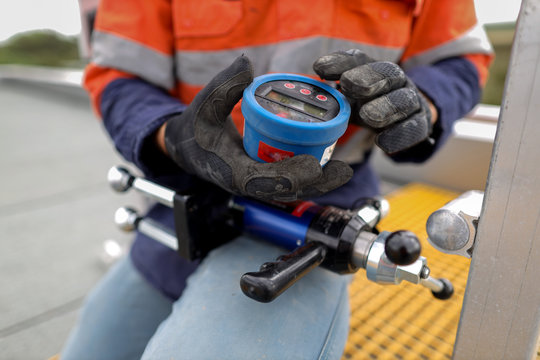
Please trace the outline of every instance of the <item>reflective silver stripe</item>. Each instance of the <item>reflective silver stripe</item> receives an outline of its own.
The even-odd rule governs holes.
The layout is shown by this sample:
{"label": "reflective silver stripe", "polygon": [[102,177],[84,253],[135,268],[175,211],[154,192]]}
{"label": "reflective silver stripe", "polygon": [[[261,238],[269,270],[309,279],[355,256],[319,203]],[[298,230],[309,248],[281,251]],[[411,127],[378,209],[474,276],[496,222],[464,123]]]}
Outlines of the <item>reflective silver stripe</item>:
{"label": "reflective silver stripe", "polygon": [[412,57],[403,62],[402,67],[406,70],[416,66],[430,64],[448,57],[458,56],[470,53],[481,53],[488,54],[494,52],[482,26],[478,24],[462,36],[454,40],[448,42]]}
{"label": "reflective silver stripe", "polygon": [[174,71],[173,68],[174,63],[173,58],[129,39],[119,37],[109,33],[97,31],[93,35],[93,48],[92,61],[98,65],[113,68],[131,73],[140,77],[149,82],[161,87],[168,89],[172,89],[175,85]]}
{"label": "reflective silver stripe", "polygon": [[176,51],[176,76],[183,82],[194,85],[200,85],[208,83],[216,73],[225,68],[233,62],[235,58],[243,54],[247,55],[252,61],[254,68],[255,76],[271,72],[287,72],[305,74],[313,74],[312,64],[318,57],[335,51],[355,48],[360,49],[375,59],[397,62],[402,54],[403,48],[391,48],[364,44],[352,41],[325,37],[311,37],[298,40],[285,41],[280,43],[215,51]]}

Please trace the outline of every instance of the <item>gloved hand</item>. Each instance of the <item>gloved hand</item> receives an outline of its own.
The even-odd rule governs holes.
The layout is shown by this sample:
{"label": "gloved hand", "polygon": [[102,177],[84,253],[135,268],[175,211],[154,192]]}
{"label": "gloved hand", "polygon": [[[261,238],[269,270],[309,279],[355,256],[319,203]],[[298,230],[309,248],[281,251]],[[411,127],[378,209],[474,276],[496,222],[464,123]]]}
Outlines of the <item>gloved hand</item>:
{"label": "gloved hand", "polygon": [[359,50],[350,50],[333,53],[319,58],[313,65],[315,72],[323,79],[340,81],[340,89],[351,103],[352,109],[351,122],[371,129],[378,133],[375,139],[376,144],[386,153],[391,154],[405,150],[423,141],[428,140],[432,130],[432,114],[426,99],[398,65],[390,62],[382,61],[375,61]]}
{"label": "gloved hand", "polygon": [[323,169],[315,157],[308,155],[301,155],[273,163],[260,163],[250,158],[244,151],[242,140],[229,115],[235,105],[241,98],[244,90],[253,80],[252,65],[247,57],[241,55],[231,65],[216,76],[195,98],[185,111],[168,119],[165,131],[165,146],[169,154],[176,163],[186,171],[215,184],[232,193],[249,196],[263,200],[290,201],[302,198],[319,196],[344,184],[352,177],[352,169],[343,162],[329,161]]}

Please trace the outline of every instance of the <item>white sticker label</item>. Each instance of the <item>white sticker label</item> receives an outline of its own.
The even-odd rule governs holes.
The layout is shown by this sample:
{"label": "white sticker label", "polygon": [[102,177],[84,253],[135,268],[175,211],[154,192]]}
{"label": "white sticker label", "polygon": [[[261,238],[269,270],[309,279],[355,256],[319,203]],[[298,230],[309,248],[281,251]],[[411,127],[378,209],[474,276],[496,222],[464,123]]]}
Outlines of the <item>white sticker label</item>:
{"label": "white sticker label", "polygon": [[336,142],[326,148],[324,152],[320,161],[321,166],[324,166],[330,159],[332,155],[336,145],[337,141]]}

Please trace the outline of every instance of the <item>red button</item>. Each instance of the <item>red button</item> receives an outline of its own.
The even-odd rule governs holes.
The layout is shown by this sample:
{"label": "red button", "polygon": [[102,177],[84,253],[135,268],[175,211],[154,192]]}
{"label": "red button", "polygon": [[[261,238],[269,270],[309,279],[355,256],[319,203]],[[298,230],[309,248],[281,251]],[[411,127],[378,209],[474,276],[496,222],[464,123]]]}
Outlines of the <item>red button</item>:
{"label": "red button", "polygon": [[289,89],[294,89],[295,87],[295,85],[291,83],[285,83],[284,86]]}
{"label": "red button", "polygon": [[328,99],[326,96],[322,95],[317,95],[316,98],[321,101],[327,101]]}
{"label": "red button", "polygon": [[301,89],[300,92],[305,95],[310,95],[311,93],[311,91],[307,89]]}

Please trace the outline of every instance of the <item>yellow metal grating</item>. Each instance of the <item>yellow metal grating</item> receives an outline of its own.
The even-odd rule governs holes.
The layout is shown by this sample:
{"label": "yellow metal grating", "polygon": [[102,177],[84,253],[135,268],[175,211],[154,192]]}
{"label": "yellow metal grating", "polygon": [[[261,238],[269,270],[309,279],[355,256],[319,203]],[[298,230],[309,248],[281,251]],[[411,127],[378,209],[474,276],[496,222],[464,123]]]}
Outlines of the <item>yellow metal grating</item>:
{"label": "yellow metal grating", "polygon": [[444,254],[434,249],[427,241],[425,225],[429,215],[457,196],[457,193],[426,185],[413,183],[406,186],[390,194],[387,198],[390,203],[390,212],[388,217],[382,221],[379,227],[381,231],[410,230],[418,236],[422,244],[422,255],[426,257],[433,277],[446,277],[453,283],[455,292],[452,298],[446,301],[435,299],[427,288],[404,282],[397,286],[383,286],[368,281],[364,271],[357,272],[350,287],[351,316],[349,337],[342,359],[415,359],[451,359],[467,279],[470,260],[459,256]]}

